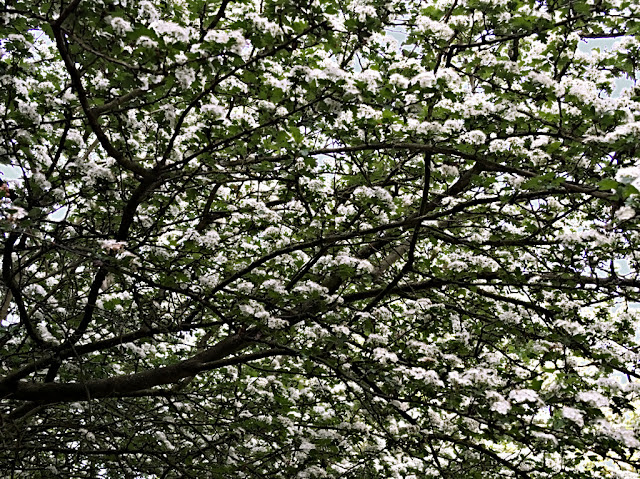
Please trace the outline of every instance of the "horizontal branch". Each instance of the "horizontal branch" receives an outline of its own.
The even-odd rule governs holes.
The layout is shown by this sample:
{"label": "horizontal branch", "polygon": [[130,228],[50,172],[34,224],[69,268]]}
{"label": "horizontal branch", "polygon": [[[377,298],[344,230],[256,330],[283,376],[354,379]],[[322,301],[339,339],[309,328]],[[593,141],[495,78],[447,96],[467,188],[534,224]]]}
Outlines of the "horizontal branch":
{"label": "horizontal branch", "polygon": [[120,96],[109,102],[92,108],[91,112],[97,117],[101,115],[117,108],[130,100],[131,100],[140,96],[149,90],[141,88],[136,88],[125,94]]}
{"label": "horizontal branch", "polygon": [[63,402],[89,400],[104,397],[117,397],[152,388],[156,386],[176,383],[182,379],[192,377],[201,372],[218,368],[239,361],[241,357],[246,361],[258,359],[271,355],[286,354],[286,352],[279,350],[248,355],[223,361],[223,359],[251,345],[254,341],[246,335],[235,334],[226,338],[207,350],[179,363],[168,366],[152,369],[138,373],[76,383],[40,383],[25,381],[6,383],[0,386],[0,396],[6,399],[24,400],[29,401]]}
{"label": "horizontal branch", "polygon": [[[494,162],[475,154],[463,152],[455,149],[411,142],[380,142],[331,148],[323,148],[310,151],[307,155],[314,156],[369,151],[402,150],[414,152],[422,152],[457,157],[476,162],[483,170],[515,174],[527,178],[533,178],[540,175],[538,173],[515,167]],[[559,185],[570,191],[577,192],[604,199],[612,199],[615,195],[602,191],[595,187],[588,187],[569,181],[565,180]],[[243,166],[265,162],[273,162],[292,158],[291,154],[268,156],[224,162],[220,162],[221,166]]]}
{"label": "horizontal branch", "polygon": [[[455,279],[435,278],[423,281],[398,285],[390,290],[389,294],[415,293],[450,285],[465,287],[478,286],[506,287],[511,286],[526,286],[532,288],[538,287],[542,288],[550,286],[546,283],[532,283],[530,279],[535,278],[552,284],[553,288],[561,288],[569,282],[573,282],[567,288],[573,289],[588,285],[597,287],[618,286],[625,288],[640,288],[640,282],[631,279],[608,277],[600,278],[580,275],[570,278],[564,276],[545,273],[539,274],[534,273],[523,275],[521,281],[514,281],[503,273],[491,272],[474,272],[472,277]],[[343,296],[344,303],[350,303],[374,297],[385,288],[377,287],[347,294]],[[493,295],[493,299],[499,300],[508,298],[500,295]],[[497,281],[491,284],[486,281]],[[486,295],[484,289],[482,295]]]}

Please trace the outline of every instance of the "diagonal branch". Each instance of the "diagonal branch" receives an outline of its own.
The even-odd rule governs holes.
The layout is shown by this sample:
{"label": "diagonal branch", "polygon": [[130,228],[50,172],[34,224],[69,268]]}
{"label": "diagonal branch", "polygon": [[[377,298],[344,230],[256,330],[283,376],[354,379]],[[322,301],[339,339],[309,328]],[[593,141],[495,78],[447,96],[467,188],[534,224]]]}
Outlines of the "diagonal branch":
{"label": "diagonal branch", "polygon": [[[8,289],[7,295],[5,298],[5,303],[11,300],[10,297],[12,295],[19,312],[20,323],[25,329],[29,337],[37,344],[41,346],[45,344],[43,340],[38,336],[31,321],[26,307],[22,298],[22,292],[14,280],[13,263],[12,259],[13,247],[20,235],[13,231],[8,237],[5,243],[2,261],[2,279]],[[3,310],[5,307],[3,304]],[[8,303],[6,306],[8,308]]]}
{"label": "diagonal branch", "polygon": [[51,25],[53,30],[58,50],[63,60],[71,79],[84,113],[91,128],[104,149],[119,165],[128,170],[145,177],[152,175],[152,172],[138,164],[126,158],[119,150],[115,148],[98,122],[98,118],[91,108],[79,73],[69,53],[61,27],[55,23]]}

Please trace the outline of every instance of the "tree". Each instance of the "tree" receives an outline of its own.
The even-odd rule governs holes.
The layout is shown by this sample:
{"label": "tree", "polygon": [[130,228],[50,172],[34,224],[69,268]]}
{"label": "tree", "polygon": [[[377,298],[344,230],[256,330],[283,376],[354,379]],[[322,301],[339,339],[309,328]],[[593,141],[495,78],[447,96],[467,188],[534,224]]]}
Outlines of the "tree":
{"label": "tree", "polygon": [[[631,0],[439,0],[206,1],[200,0],[5,1],[0,24],[1,165],[20,176],[2,185],[1,426],[0,470],[8,477],[328,477],[559,478],[638,477],[639,443],[634,434],[638,389],[637,319],[632,304],[640,297],[638,220],[640,90],[633,87],[640,59],[640,6]],[[610,39],[611,48],[584,52],[584,39]],[[632,85],[620,91],[616,83],[626,77]]]}

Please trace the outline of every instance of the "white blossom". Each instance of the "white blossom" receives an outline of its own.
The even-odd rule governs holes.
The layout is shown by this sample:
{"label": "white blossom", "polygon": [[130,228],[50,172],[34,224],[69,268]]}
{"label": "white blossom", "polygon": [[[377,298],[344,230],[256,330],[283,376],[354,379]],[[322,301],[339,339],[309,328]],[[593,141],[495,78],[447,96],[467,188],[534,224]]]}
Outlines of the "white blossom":
{"label": "white blossom", "polygon": [[584,427],[584,413],[574,408],[565,405],[562,409],[562,416],[567,419],[573,422],[580,427]]}
{"label": "white blossom", "polygon": [[195,80],[196,74],[194,70],[190,68],[180,68],[175,71],[175,76],[179,83],[182,88],[189,88]]}
{"label": "white blossom", "polygon": [[150,27],[160,36],[164,38],[166,42],[171,43],[178,41],[181,42],[189,42],[192,36],[191,30],[176,23],[162,20],[156,20],[150,24]]}
{"label": "white blossom", "polygon": [[373,358],[383,364],[390,362],[394,363],[398,361],[398,357],[395,353],[384,348],[378,347],[373,350]]}
{"label": "white blossom", "polygon": [[518,389],[512,390],[509,394],[509,398],[514,402],[522,403],[523,402],[529,402],[536,403],[540,402],[540,398],[537,392],[533,390],[529,389]]}
{"label": "white blossom", "polygon": [[433,36],[438,39],[447,40],[453,36],[453,31],[450,27],[445,24],[441,22],[436,21],[426,16],[418,16],[416,23],[418,31],[422,32],[428,35]]}
{"label": "white blossom", "polygon": [[134,31],[130,23],[124,19],[120,17],[113,17],[108,20],[115,33],[120,36],[124,36],[125,34]]}
{"label": "white blossom", "polygon": [[118,252],[123,251],[126,247],[127,243],[123,241],[119,241],[110,239],[106,240],[102,240],[100,243],[102,249],[108,252]]}

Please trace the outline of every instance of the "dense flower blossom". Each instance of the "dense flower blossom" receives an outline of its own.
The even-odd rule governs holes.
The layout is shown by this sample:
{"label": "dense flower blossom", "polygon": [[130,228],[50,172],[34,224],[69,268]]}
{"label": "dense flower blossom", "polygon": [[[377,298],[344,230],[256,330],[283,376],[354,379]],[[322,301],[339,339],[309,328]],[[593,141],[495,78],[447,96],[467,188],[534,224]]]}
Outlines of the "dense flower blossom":
{"label": "dense flower blossom", "polygon": [[47,2],[13,0],[0,10],[0,398],[0,462],[7,477],[461,478],[636,477],[640,474],[638,415],[640,384],[637,308],[640,297],[640,175],[639,4],[630,0],[347,0],[279,1],[117,0]]}

